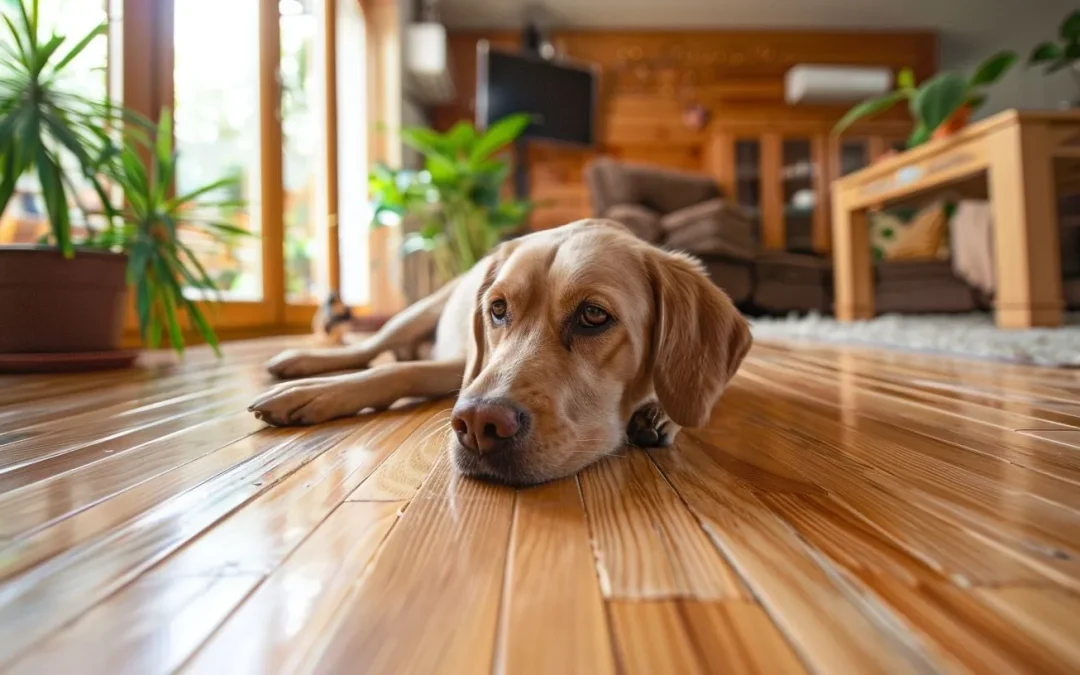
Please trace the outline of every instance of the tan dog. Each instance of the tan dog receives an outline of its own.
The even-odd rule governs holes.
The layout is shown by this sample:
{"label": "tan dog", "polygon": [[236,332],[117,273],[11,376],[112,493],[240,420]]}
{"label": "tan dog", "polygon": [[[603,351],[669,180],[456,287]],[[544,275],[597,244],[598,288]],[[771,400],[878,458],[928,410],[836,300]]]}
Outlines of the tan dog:
{"label": "tan dog", "polygon": [[250,408],[259,418],[276,425],[312,424],[374,408],[385,408],[401,398],[443,396],[462,388],[450,420],[455,434],[451,450],[455,466],[464,474],[516,485],[533,484],[569,475],[630,442],[644,447],[669,445],[681,426],[696,427],[706,424],[729,379],[734,375],[752,342],[748,326],[725,294],[713,285],[692,258],[658,250],[609,220],[586,220],[506,242],[456,281],[391,319],[376,335],[356,346],[325,350],[284,352],[267,364],[271,374],[288,379],[363,367],[385,351],[411,351],[434,335],[435,342],[431,361],[394,363],[354,373],[281,384],[261,397]]}

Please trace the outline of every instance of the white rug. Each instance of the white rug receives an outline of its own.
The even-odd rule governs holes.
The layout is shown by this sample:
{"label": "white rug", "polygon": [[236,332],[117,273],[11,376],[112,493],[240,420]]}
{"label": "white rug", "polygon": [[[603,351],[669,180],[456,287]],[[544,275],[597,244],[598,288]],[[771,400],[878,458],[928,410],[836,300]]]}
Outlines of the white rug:
{"label": "white rug", "polygon": [[815,314],[775,318],[765,317],[751,319],[753,335],[760,339],[804,339],[875,346],[1055,367],[1080,367],[1080,313],[1072,313],[1065,316],[1066,325],[1059,329],[999,330],[994,324],[990,314],[945,315],[884,315],[869,321],[840,323],[831,317]]}

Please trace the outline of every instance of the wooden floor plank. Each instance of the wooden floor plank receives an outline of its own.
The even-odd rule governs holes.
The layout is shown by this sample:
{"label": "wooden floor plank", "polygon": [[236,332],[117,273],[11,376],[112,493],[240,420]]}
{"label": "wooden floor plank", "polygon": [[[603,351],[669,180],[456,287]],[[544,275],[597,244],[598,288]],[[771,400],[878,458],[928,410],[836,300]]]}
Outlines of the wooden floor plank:
{"label": "wooden floor plank", "polygon": [[596,573],[584,509],[576,479],[564,480],[519,493],[516,502],[501,614],[502,620],[496,652],[499,656],[498,672],[520,674],[569,673],[612,674],[616,672],[602,597]]}
{"label": "wooden floor plank", "polygon": [[596,552],[596,563],[605,597],[623,599],[658,599],[691,598],[703,600],[716,600],[745,597],[745,591],[734,572],[713,545],[696,520],[642,451],[631,450],[623,454],[608,458],[582,472],[580,481]]}
{"label": "wooden floor plank", "polygon": [[455,478],[444,455],[383,546],[368,572],[344,605],[311,664],[303,666],[317,673],[363,672],[371,675],[409,673],[468,675],[491,672],[494,655],[499,609],[513,514],[514,490]]}
{"label": "wooden floor plank", "polygon": [[794,652],[760,607],[753,603],[734,601],[721,602],[665,601],[638,602],[614,601],[609,604],[623,671],[631,675],[652,675],[656,673],[670,673],[712,675],[718,673],[773,675],[806,673]]}
{"label": "wooden floor plank", "polygon": [[891,673],[920,671],[934,667],[934,662],[911,641],[898,622],[858,588],[851,585],[821,555],[771,512],[747,489],[710,460],[698,447],[680,439],[677,448],[652,454],[660,469],[694,512],[783,633],[813,670],[826,672]]}
{"label": "wooden floor plank", "polygon": [[673,448],[623,451],[570,479],[516,491],[454,474],[447,453],[450,400],[426,402],[303,429],[269,429],[244,409],[251,395],[272,382],[262,366],[271,355],[310,337],[227,343],[222,361],[200,346],[180,361],[170,354],[146,353],[138,369],[79,375],[0,376],[0,672],[203,673],[734,673],[1077,672],[1080,666],[1080,507],[1080,372],[848,347],[762,342],[754,347],[705,429],[683,430]]}
{"label": "wooden floor plank", "polygon": [[439,456],[445,449],[450,433],[449,421],[451,405],[448,401],[441,411],[428,420],[411,435],[404,444],[382,463],[347,499],[354,501],[382,501],[409,500],[413,498]]}
{"label": "wooden floor plank", "polygon": [[[350,589],[363,575],[378,547],[395,523],[405,502],[346,503],[340,505],[252,595],[187,663],[183,670],[192,673],[229,673],[233,675],[260,675],[294,672],[312,649]],[[171,570],[167,578],[181,582],[186,579],[203,577],[176,576]]]}
{"label": "wooden floor plank", "polygon": [[[0,633],[13,637],[0,643],[0,666],[87,610],[178,549],[218,520],[294,471],[347,434],[347,427],[332,425],[303,433],[290,430],[265,432],[252,438],[263,445],[252,456],[184,493],[155,505],[121,527],[66,549],[46,562],[7,579],[0,587]],[[16,541],[0,557],[0,578],[25,565],[27,543]],[[43,533],[54,539],[60,535],[51,528]]]}

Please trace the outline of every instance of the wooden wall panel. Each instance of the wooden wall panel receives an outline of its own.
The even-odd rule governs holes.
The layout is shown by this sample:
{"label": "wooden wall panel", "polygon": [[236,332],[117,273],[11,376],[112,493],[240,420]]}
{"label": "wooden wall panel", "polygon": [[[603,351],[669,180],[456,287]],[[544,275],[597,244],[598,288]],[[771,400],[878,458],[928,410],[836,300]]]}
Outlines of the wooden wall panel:
{"label": "wooden wall panel", "polygon": [[[551,39],[564,58],[594,63],[601,69],[598,148],[588,151],[533,145],[529,154],[532,199],[540,203],[531,223],[534,228],[546,228],[591,214],[582,171],[587,162],[597,154],[691,171],[709,171],[723,183],[731,179],[719,173],[729,151],[717,139],[805,131],[809,136],[828,129],[848,106],[787,106],[783,99],[783,77],[789,68],[800,63],[871,65],[913,69],[920,80],[936,71],[936,38],[931,32],[727,31],[647,31],[579,30],[555,32]],[[517,49],[521,39],[517,31],[451,32],[449,50],[459,99],[434,111],[435,127],[447,130],[455,121],[475,118],[476,42],[487,38],[494,48]],[[682,119],[688,105],[701,105],[711,112],[711,122],[702,131],[689,128]],[[903,122],[907,113],[899,108],[881,119]]]}

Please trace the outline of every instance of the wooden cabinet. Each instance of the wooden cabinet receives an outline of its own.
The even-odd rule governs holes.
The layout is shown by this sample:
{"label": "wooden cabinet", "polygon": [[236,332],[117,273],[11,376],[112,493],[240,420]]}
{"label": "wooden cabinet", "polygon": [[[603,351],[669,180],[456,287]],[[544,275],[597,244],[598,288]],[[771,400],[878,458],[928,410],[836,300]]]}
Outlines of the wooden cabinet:
{"label": "wooden cabinet", "polygon": [[890,149],[903,149],[908,125],[897,121],[869,123],[840,138],[831,135],[832,122],[785,124],[776,122],[756,125],[741,122],[728,124],[716,119],[710,127],[711,134],[703,164],[706,171],[715,177],[727,195],[760,224],[762,244],[767,249],[826,254],[831,250],[830,184],[835,179],[865,167]]}

